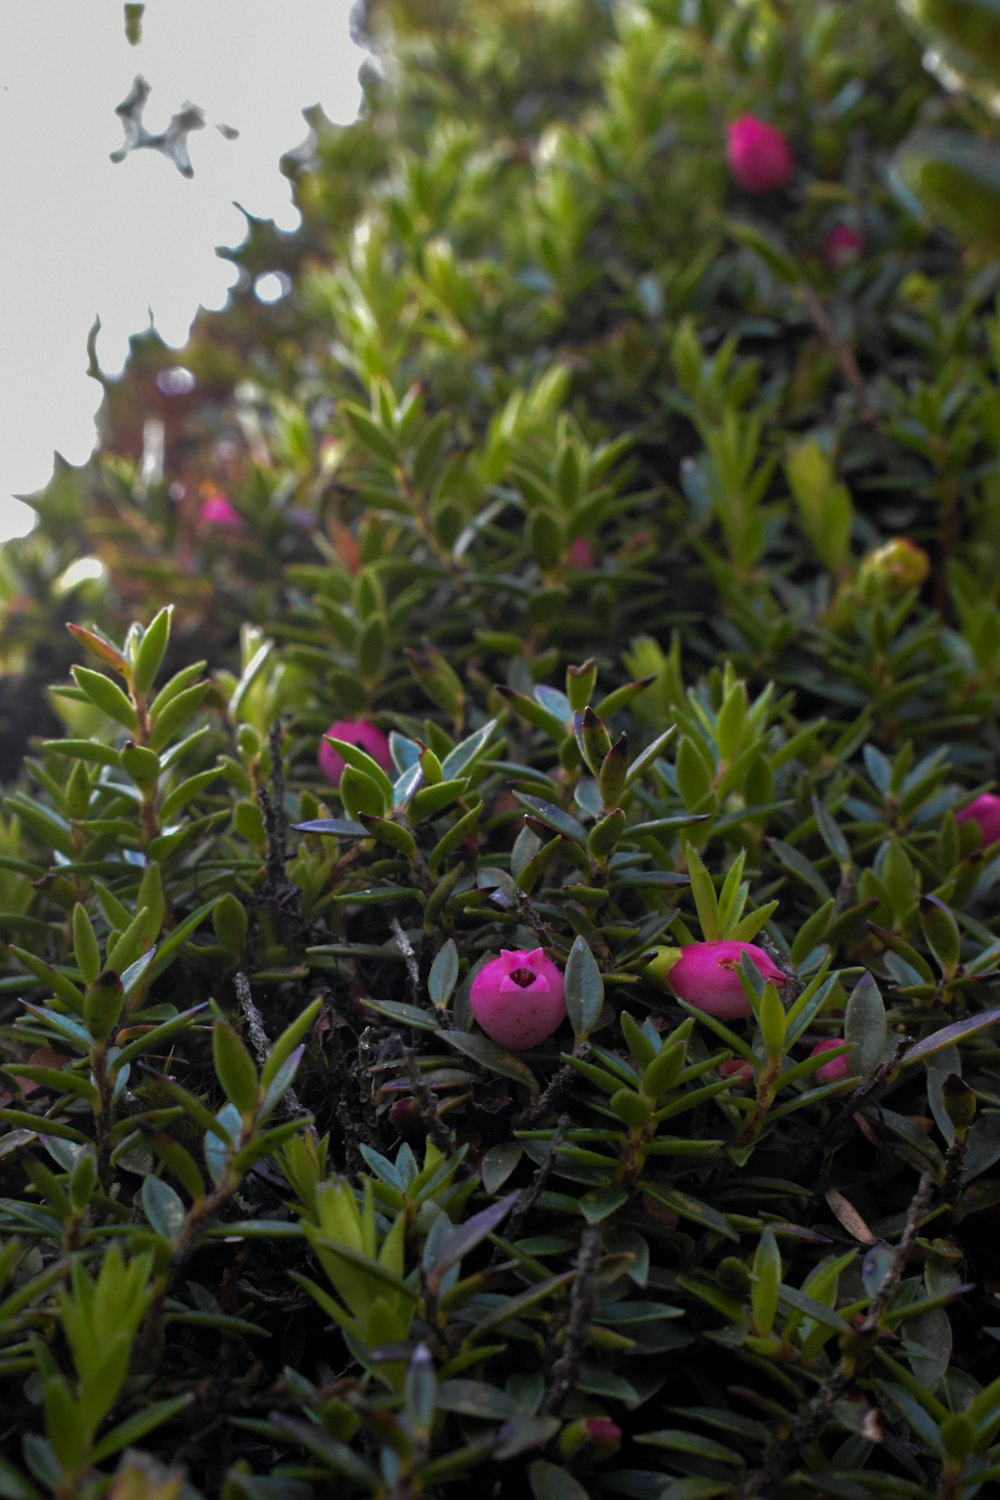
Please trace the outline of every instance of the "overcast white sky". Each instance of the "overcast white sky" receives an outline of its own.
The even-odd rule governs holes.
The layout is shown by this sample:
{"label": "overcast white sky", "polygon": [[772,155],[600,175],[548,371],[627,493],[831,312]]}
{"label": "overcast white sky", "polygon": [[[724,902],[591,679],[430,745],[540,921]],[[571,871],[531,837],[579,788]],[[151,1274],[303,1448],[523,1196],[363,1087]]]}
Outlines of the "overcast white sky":
{"label": "overcast white sky", "polygon": [[[182,346],[199,305],[222,307],[234,272],[214,251],[242,240],[246,223],[233,201],[291,231],[299,222],[278,158],[307,138],[302,109],[319,102],[331,120],[349,122],[360,104],[358,71],[363,55],[348,38],[349,0],[147,0],[140,46],[127,44],[121,0],[0,0],[0,538],[27,529],[32,514],[11,496],[41,489],[51,475],[53,450],[79,465],[92,451],[100,387],[85,375],[87,333],[99,315],[98,357],[106,372],[121,370],[129,336],[148,326],[150,312],[163,339]],[[188,138],[195,176],[186,179],[160,152],[140,149],[116,165],[108,158],[122,143],[122,127],[114,111],[140,72],[153,89],[144,113],[147,130],[160,131],[187,100],[203,108],[207,124]],[[225,140],[218,123],[238,129],[239,139]]]}

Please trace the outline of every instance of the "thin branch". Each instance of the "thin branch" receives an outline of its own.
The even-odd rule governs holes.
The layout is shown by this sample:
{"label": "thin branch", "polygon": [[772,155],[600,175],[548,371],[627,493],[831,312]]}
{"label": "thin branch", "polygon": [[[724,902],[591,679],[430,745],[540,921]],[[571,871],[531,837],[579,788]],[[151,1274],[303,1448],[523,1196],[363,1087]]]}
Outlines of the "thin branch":
{"label": "thin branch", "polygon": [[576,1278],[573,1284],[563,1350],[553,1367],[551,1381],[541,1408],[542,1415],[558,1415],[572,1389],[589,1341],[589,1330],[598,1289],[598,1277],[601,1255],[601,1234],[598,1226],[587,1226],[583,1232],[576,1262]]}
{"label": "thin branch", "polygon": [[415,1003],[418,1002],[420,989],[420,973],[416,954],[408,937],[397,917],[393,916],[390,920],[390,925],[396,945],[405,962],[411,993],[411,997]]}

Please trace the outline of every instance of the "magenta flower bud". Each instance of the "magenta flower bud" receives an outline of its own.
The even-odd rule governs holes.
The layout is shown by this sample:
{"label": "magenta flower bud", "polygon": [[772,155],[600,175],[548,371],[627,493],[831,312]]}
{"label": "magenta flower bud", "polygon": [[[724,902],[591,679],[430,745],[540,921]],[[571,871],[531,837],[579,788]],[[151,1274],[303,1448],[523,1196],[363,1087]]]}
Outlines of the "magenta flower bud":
{"label": "magenta flower bud", "polygon": [[[821,1083],[828,1084],[839,1082],[851,1076],[851,1067],[848,1054],[844,1053],[818,1068],[813,1076]],[[808,1056],[816,1056],[844,1044],[844,1038],[833,1038],[819,1041]]]}
{"label": "magenta flower bud", "polygon": [[563,1458],[572,1459],[586,1451],[591,1461],[600,1462],[614,1455],[621,1446],[622,1430],[612,1419],[601,1416],[577,1418],[565,1424],[559,1436],[559,1448]]}
{"label": "magenta flower bud", "polygon": [[[392,775],[394,768],[388,740],[379,728],[367,720],[349,721],[335,721],[326,732],[328,736],[353,744],[367,753],[387,774]],[[319,747],[318,760],[321,771],[328,782],[335,787],[339,786],[346,762],[331,744],[324,738]]]}
{"label": "magenta flower bud", "polygon": [[752,1066],[747,1060],[740,1058],[732,1058],[719,1063],[717,1071],[722,1079],[731,1080],[735,1086],[742,1087],[752,1086],[754,1079]]}
{"label": "magenta flower bud", "polygon": [[746,191],[755,194],[762,194],[781,190],[787,185],[795,169],[795,161],[789,142],[781,131],[753,115],[744,115],[732,123],[727,129],[727,158],[733,178]]}
{"label": "magenta flower bud", "polygon": [[966,807],[956,814],[956,822],[961,823],[969,821],[975,822],[981,830],[983,847],[987,847],[1000,840],[1000,796],[989,793],[985,793],[976,798]]}
{"label": "magenta flower bud", "polygon": [[622,1430],[616,1423],[606,1418],[595,1417],[585,1419],[585,1425],[587,1436],[591,1439],[597,1441],[615,1441],[620,1439],[622,1435]]}
{"label": "magenta flower bud", "polygon": [[566,1017],[563,975],[538,947],[534,950],[501,950],[500,956],[485,965],[474,978],[470,993],[470,1007],[477,1022],[486,1035],[503,1047],[516,1051],[531,1050],[552,1035]]}
{"label": "magenta flower bud", "polygon": [[743,941],[724,940],[694,943],[682,949],[680,957],[669,970],[668,983],[679,998],[710,1015],[725,1019],[745,1017],[751,1013],[751,1006],[743,989],[740,977],[742,957],[746,955],[765,981],[770,982],[780,989],[786,982],[786,977],[761,948]]}
{"label": "magenta flower bud", "polygon": [[831,271],[836,272],[860,257],[864,249],[864,240],[858,231],[846,224],[838,224],[832,228],[824,240],[821,251],[824,262]]}
{"label": "magenta flower bud", "polygon": [[595,559],[593,549],[589,540],[583,536],[571,543],[567,555],[569,563],[575,568],[583,570],[594,568]]}
{"label": "magenta flower bud", "polygon": [[245,530],[244,518],[226,497],[221,494],[213,494],[202,502],[199,512],[201,521],[207,525],[215,528],[235,530]]}

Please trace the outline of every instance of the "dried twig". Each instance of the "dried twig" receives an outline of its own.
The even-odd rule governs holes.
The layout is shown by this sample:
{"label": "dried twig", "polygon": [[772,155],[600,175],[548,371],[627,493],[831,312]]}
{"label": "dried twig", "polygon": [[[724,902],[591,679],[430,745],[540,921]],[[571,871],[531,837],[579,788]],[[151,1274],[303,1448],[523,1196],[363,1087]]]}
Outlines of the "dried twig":
{"label": "dried twig", "polygon": [[[557,1106],[580,1076],[570,1064],[564,1064],[556,1072],[543,1092],[531,1107],[523,1112],[518,1122],[521,1128],[529,1128],[549,1110]],[[585,1042],[574,1048],[573,1057],[583,1061],[588,1060],[592,1050],[589,1042]]]}
{"label": "dried twig", "polygon": [[541,1408],[542,1415],[558,1415],[575,1381],[588,1341],[588,1333],[598,1289],[598,1276],[601,1254],[601,1237],[599,1226],[587,1226],[583,1232],[576,1262],[576,1278],[573,1284],[562,1352],[552,1369],[552,1378]]}
{"label": "dried twig", "polygon": [[390,920],[390,925],[396,945],[402,955],[406,967],[412,1000],[416,1003],[419,999],[420,985],[420,977],[419,966],[415,951],[406,933],[397,917],[393,916]]}

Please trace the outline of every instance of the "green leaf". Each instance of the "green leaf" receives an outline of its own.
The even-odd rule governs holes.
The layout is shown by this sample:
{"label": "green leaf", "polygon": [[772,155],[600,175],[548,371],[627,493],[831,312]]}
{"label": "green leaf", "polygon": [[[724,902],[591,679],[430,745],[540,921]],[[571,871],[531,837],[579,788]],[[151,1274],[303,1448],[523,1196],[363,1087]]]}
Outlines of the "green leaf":
{"label": "green leaf", "polygon": [[97,629],[89,629],[69,622],[66,627],[76,641],[86,647],[95,657],[124,675],[128,673],[128,663],[120,650]]}
{"label": "green leaf", "polygon": [[517,1142],[508,1141],[489,1148],[482,1158],[480,1165],[483,1186],[488,1195],[494,1195],[517,1167],[523,1156],[523,1149]]}
{"label": "green leaf", "polygon": [[721,1463],[740,1468],[745,1467],[745,1458],[735,1450],[717,1441],[686,1430],[676,1429],[663,1429],[635,1436],[637,1441],[658,1448],[685,1453],[710,1462]]}
{"label": "green leaf", "polygon": [[956,131],[928,131],[910,136],[895,156],[895,166],[905,184],[928,211],[961,239],[974,242],[994,254],[1000,253],[1000,164],[993,149],[971,135]]}
{"label": "green leaf", "polygon": [[705,1229],[729,1239],[738,1240],[737,1234],[724,1216],[700,1200],[678,1190],[665,1188],[659,1184],[644,1180],[637,1184],[641,1190],[646,1192],[680,1217],[691,1221]]}
{"label": "green leaf", "polygon": [[498,720],[491,719],[471,735],[459,742],[444,758],[441,763],[442,780],[456,779],[469,770],[475,762],[483,756],[496,729]]}
{"label": "green leaf", "polygon": [[150,1175],[144,1179],[142,1190],[143,1208],[148,1221],[155,1231],[171,1244],[177,1240],[186,1219],[186,1211],[183,1201],[172,1187],[160,1178]]}
{"label": "green leaf", "polygon": [[118,685],[105,675],[84,667],[73,666],[72,674],[79,687],[95,705],[131,732],[135,732],[138,725],[138,716],[135,708],[126,694]]}
{"label": "green leaf", "polygon": [[921,894],[918,901],[919,920],[923,934],[941,968],[943,976],[947,979],[953,977],[957,970],[960,956],[960,938],[958,926],[953,915],[946,905],[936,897]]}
{"label": "green leaf", "polygon": [[511,706],[518,715],[534,726],[543,730],[557,743],[561,743],[567,736],[570,726],[556,714],[535,700],[502,685],[496,685],[494,691]]}
{"label": "green leaf", "polygon": [[876,981],[867,971],[860,978],[852,991],[845,1013],[844,1038],[853,1048],[853,1070],[863,1076],[868,1076],[884,1054],[887,1029],[886,1012]]}
{"label": "green leaf", "polygon": [[351,402],[341,401],[338,410],[344,415],[358,440],[367,451],[382,463],[393,469],[397,466],[399,459],[395,441],[388,431],[363,408]]}
{"label": "green leaf", "polygon": [[222,767],[211,767],[184,780],[174,787],[164,798],[160,806],[160,818],[163,823],[173,821],[175,815],[195,797],[222,775]]}
{"label": "green leaf", "polygon": [[369,836],[368,831],[361,823],[352,820],[335,818],[312,820],[291,825],[294,830],[309,834],[356,838],[365,838]]}
{"label": "green leaf", "polygon": [[564,992],[567,1011],[574,1033],[576,1046],[581,1044],[591,1033],[599,1020],[604,1000],[604,986],[600,970],[584,938],[578,934],[571,948],[564,975]]}
{"label": "green leaf", "polygon": [[412,832],[391,818],[385,818],[361,811],[358,816],[369,834],[381,842],[403,854],[409,860],[413,860],[417,852],[416,840]]}
{"label": "green leaf", "polygon": [[199,709],[211,686],[211,682],[200,682],[186,688],[170,697],[161,708],[157,706],[162,693],[151,708],[150,715],[153,727],[149,740],[149,748],[158,752],[163,749],[190,720]]}
{"label": "green leaf", "polygon": [[207,1002],[203,1002],[153,1027],[134,1040],[128,1042],[113,1059],[113,1067],[117,1071],[142,1053],[160,1047],[180,1032],[191,1026],[195,1017],[207,1008]]}
{"label": "green leaf", "polygon": [[68,977],[29,951],[12,944],[8,949],[33,975],[47,985],[54,996],[67,1005],[78,1015],[83,1015],[84,994]]}
{"label": "green leaf", "polygon": [[547,801],[531,795],[515,791],[513,795],[526,808],[543,823],[584,849],[587,841],[587,832],[580,823],[562,810]]}
{"label": "green leaf", "polygon": [[215,1072],[227,1096],[244,1117],[251,1115],[257,1107],[260,1091],[257,1069],[248,1051],[231,1026],[224,1020],[216,1019],[213,1025],[212,1037]]}
{"label": "green leaf", "polygon": [[539,1086],[536,1078],[527,1064],[485,1037],[470,1033],[449,1030],[437,1032],[438,1039],[477,1062],[488,1071],[499,1074],[528,1087],[532,1094],[537,1094]]}
{"label": "green leaf", "polygon": [[620,1209],[629,1201],[629,1191],[619,1184],[605,1188],[592,1190],[581,1195],[579,1202],[580,1211],[588,1224],[596,1224],[602,1222]]}
{"label": "green leaf", "polygon": [[416,791],[410,804],[410,820],[416,823],[437,813],[457,800],[468,789],[469,779],[464,777],[450,780],[444,780]]}
{"label": "green leaf", "polygon": [[145,631],[135,656],[134,669],[134,681],[137,694],[145,698],[159,670],[169,642],[173,605],[167,605],[159,611]]}
{"label": "green leaf", "polygon": [[428,994],[432,1004],[439,1009],[446,1008],[459,977],[459,959],[457,947],[453,939],[449,938],[436,955],[428,977]]}
{"label": "green leaf", "polygon": [[22,1000],[21,1006],[39,1022],[55,1031],[63,1038],[71,1042],[80,1051],[88,1054],[93,1043],[88,1031],[78,1020],[31,1004]]}
{"label": "green leaf", "polygon": [[105,1041],[116,1027],[125,1004],[126,997],[121,978],[112,968],[103,972],[88,989],[84,1001],[84,1021],[91,1035],[99,1042]]}
{"label": "green leaf", "polygon": [[58,1140],[64,1140],[85,1145],[89,1144],[87,1136],[77,1129],[51,1119],[16,1109],[0,1108],[0,1120],[39,1136],[51,1136]]}
{"label": "green leaf", "polygon": [[694,847],[689,843],[685,846],[692,893],[703,935],[704,941],[718,941],[724,936],[719,914],[718,901],[712,879]]}
{"label": "green leaf", "polygon": [[62,755],[98,764],[118,766],[120,762],[118,749],[95,740],[66,739],[43,741],[43,749]]}
{"label": "green leaf", "polygon": [[196,1398],[193,1391],[152,1403],[114,1427],[97,1443],[90,1456],[92,1463],[100,1463],[122,1449],[133,1445],[157,1427],[168,1421]]}
{"label": "green leaf", "polygon": [[756,225],[730,220],[727,225],[731,237],[739,244],[755,253],[779,281],[789,286],[796,286],[803,278],[800,264],[781,242],[777,235],[768,232]]}
{"label": "green leaf", "polygon": [[451,1266],[458,1265],[467,1254],[497,1229],[511,1211],[520,1194],[514,1192],[491,1204],[456,1227],[435,1245],[428,1239],[424,1262],[424,1267],[430,1281],[436,1286],[440,1285],[441,1279]]}
{"label": "green leaf", "polygon": [[441,838],[427,857],[427,868],[431,877],[436,878],[442,862],[449,854],[453,852],[468,839],[473,839],[485,804],[482,800],[477,800],[469,809]]}
{"label": "green leaf", "polygon": [[564,1467],[543,1459],[537,1459],[529,1466],[528,1475],[533,1500],[588,1500],[588,1492],[579,1481]]}
{"label": "green leaf", "polygon": [[375,780],[348,764],[343,773],[338,787],[345,810],[350,817],[360,822],[364,816],[381,818],[384,813],[386,805],[379,786]]}
{"label": "green leaf", "polygon": [[751,1305],[756,1332],[765,1338],[771,1334],[777,1309],[782,1269],[780,1252],[772,1228],[767,1225],[761,1236],[752,1266],[753,1285],[751,1291]]}
{"label": "green leaf", "polygon": [[935,1032],[912,1045],[901,1058],[901,1066],[909,1066],[986,1029],[1000,1021],[1000,1009],[994,1009],[953,1023]]}
{"label": "green leaf", "polygon": [[290,1057],[316,1021],[322,1009],[323,997],[319,996],[300,1013],[279,1036],[272,1046],[271,1053],[261,1072],[261,1085],[266,1090],[269,1086],[286,1060]]}

